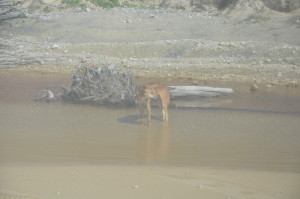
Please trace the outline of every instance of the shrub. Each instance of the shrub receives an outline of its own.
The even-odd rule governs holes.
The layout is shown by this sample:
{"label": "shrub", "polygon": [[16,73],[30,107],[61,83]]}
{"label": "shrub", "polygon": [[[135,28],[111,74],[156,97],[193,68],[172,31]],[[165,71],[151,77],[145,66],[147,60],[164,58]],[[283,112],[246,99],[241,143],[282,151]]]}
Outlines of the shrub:
{"label": "shrub", "polygon": [[43,12],[48,13],[50,13],[52,10],[53,9],[48,6],[47,6],[43,8]]}
{"label": "shrub", "polygon": [[112,8],[120,5],[119,1],[117,0],[107,0],[109,1],[101,0],[89,0],[96,5],[97,5],[103,8]]}
{"label": "shrub", "polygon": [[86,7],[86,5],[80,2],[82,1],[79,0],[62,0],[62,3],[64,3],[68,5],[77,7],[84,8]]}

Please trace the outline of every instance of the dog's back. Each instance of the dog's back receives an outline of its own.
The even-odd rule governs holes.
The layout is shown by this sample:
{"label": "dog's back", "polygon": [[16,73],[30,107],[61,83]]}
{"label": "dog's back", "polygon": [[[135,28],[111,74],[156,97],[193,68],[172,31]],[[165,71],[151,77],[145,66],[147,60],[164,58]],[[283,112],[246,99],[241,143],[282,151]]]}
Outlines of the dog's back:
{"label": "dog's back", "polygon": [[164,121],[168,121],[168,107],[170,103],[169,95],[169,91],[168,87],[160,83],[148,83],[139,88],[136,98],[136,101],[140,109],[141,115],[141,121],[143,124],[143,116],[144,106],[147,106],[148,118],[148,124],[150,123],[151,119],[151,107],[150,102],[152,99],[156,100],[154,99],[160,98],[160,103],[159,103],[161,110],[162,108],[163,119]]}

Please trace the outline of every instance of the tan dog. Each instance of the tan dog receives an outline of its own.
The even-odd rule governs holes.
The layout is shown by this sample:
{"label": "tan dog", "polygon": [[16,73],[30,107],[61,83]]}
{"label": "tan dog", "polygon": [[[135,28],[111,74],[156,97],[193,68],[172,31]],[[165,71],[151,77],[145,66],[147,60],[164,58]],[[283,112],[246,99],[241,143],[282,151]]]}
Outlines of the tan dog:
{"label": "tan dog", "polygon": [[144,113],[144,109],[145,105],[147,107],[148,119],[148,125],[150,125],[151,119],[151,103],[150,105],[151,100],[155,100],[159,98],[160,98],[159,106],[162,111],[163,119],[163,121],[168,121],[168,108],[170,101],[169,96],[169,92],[168,87],[160,83],[148,83],[139,88],[136,98],[136,102],[138,105],[140,111],[141,117],[141,124],[145,123],[143,117]]}

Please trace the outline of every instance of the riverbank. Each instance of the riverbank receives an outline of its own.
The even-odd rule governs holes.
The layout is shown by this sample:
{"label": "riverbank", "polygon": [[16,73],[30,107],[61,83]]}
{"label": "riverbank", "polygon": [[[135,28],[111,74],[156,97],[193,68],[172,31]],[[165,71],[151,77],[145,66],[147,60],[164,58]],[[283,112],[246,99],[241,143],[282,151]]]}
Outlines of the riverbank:
{"label": "riverbank", "polygon": [[173,79],[186,79],[192,82],[214,80],[245,82],[260,84],[264,86],[281,85],[298,85],[300,73],[300,55],[299,22],[300,16],[296,11],[289,13],[282,13],[271,11],[267,11],[261,14],[229,15],[222,15],[215,12],[188,12],[158,8],[148,9],[113,8],[108,10],[100,9],[85,11],[63,12],[30,14],[27,18],[11,20],[2,24],[0,32],[1,63],[0,67],[18,71],[32,71],[66,73],[73,73],[77,67],[82,65],[95,66],[111,65],[124,70],[131,70],[136,77],[157,77]]}

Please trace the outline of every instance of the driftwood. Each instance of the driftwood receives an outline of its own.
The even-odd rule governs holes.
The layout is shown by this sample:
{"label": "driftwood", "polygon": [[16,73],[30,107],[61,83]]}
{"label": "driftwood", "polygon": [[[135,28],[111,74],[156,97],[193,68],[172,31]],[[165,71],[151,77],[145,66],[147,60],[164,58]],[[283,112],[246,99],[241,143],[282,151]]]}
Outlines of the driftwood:
{"label": "driftwood", "polygon": [[51,102],[55,100],[55,97],[52,91],[50,90],[46,90],[44,88],[34,100],[36,101],[40,101]]}
{"label": "driftwood", "polygon": [[[37,101],[41,101],[50,102],[60,100],[67,102],[102,104],[127,105],[134,105],[136,93],[138,86],[133,81],[132,73],[128,71],[120,71],[113,67],[107,66],[109,67],[79,67],[72,77],[72,80],[69,86],[62,86],[63,92],[56,95],[50,90],[42,90],[35,99]],[[223,94],[229,94],[235,92],[230,88],[220,88],[197,86],[169,86],[170,98],[174,100],[181,100],[192,99],[189,97],[217,97]],[[196,99],[196,101],[204,101],[200,100]]]}
{"label": "driftwood", "polygon": [[20,8],[16,7],[16,2],[12,0],[1,0],[0,3],[0,23],[6,20],[12,19],[16,18],[25,17],[24,10]]}
{"label": "driftwood", "polygon": [[219,96],[223,93],[232,93],[234,92],[233,89],[229,88],[216,88],[212,87],[194,86],[169,86],[170,94],[170,98],[172,99],[186,97],[215,97]]}
{"label": "driftwood", "polygon": [[124,72],[119,71],[113,67],[109,66],[110,67],[82,67],[78,68],[76,73],[72,76],[72,82],[70,86],[62,86],[64,92],[60,95],[62,99],[66,101],[79,102],[87,102],[95,104],[108,104],[106,103],[121,105],[126,105],[134,103],[136,86],[133,82],[132,74],[128,71]]}

